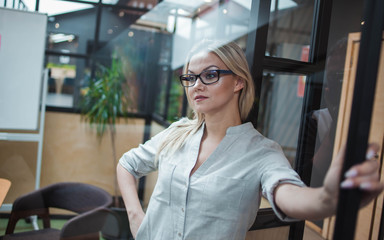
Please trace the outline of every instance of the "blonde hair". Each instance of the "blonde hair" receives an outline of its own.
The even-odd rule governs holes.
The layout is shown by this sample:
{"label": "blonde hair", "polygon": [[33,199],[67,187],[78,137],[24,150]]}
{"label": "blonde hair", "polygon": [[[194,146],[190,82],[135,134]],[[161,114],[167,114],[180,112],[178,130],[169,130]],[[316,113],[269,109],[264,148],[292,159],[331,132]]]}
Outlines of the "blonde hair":
{"label": "blonde hair", "polygon": [[[243,51],[236,43],[232,42],[221,44],[220,42],[216,42],[204,40],[193,47],[188,55],[186,63],[183,70],[184,74],[188,72],[189,64],[190,59],[195,55],[202,52],[209,52],[217,55],[223,62],[234,74],[242,79],[244,83],[244,86],[240,93],[238,102],[241,121],[245,122],[253,106],[255,95],[254,83],[250,72],[246,58]],[[204,122],[204,114],[193,111],[193,120],[186,119],[170,126],[169,132],[168,134],[160,146],[157,153],[156,162],[160,153],[164,154],[173,153],[182,147],[187,139],[187,137],[195,133],[201,127]],[[187,102],[191,102],[189,98]]]}

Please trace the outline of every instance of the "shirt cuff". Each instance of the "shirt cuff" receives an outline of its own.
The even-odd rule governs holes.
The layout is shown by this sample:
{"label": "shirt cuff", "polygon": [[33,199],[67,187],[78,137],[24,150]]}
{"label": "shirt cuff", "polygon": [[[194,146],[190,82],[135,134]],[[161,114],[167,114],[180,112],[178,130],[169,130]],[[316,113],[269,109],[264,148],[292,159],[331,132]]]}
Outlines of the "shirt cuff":
{"label": "shirt cuff", "polygon": [[128,162],[123,159],[123,158],[124,157],[120,158],[119,163],[122,167],[135,177],[137,179],[138,179],[142,176],[140,176],[136,173],[134,169]]}
{"label": "shirt cuff", "polygon": [[265,188],[263,190],[263,196],[268,199],[269,202],[273,210],[276,215],[281,221],[288,222],[293,222],[302,220],[303,219],[298,219],[292,218],[284,214],[278,207],[275,202],[274,194],[275,188],[281,184],[285,184],[286,183],[296,185],[302,187],[306,187],[306,186],[301,180],[297,179],[298,180],[292,179],[281,179],[273,183],[271,187]]}

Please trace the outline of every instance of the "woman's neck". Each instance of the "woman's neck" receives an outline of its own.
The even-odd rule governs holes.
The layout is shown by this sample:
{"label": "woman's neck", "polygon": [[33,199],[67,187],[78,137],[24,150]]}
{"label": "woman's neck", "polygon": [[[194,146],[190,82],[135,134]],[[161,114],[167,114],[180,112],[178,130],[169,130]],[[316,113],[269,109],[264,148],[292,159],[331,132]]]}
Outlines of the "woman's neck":
{"label": "woman's neck", "polygon": [[215,117],[205,116],[205,133],[210,137],[218,139],[223,139],[226,134],[227,129],[230,127],[236,126],[242,124],[240,117],[241,116],[236,116],[232,115],[232,117]]}

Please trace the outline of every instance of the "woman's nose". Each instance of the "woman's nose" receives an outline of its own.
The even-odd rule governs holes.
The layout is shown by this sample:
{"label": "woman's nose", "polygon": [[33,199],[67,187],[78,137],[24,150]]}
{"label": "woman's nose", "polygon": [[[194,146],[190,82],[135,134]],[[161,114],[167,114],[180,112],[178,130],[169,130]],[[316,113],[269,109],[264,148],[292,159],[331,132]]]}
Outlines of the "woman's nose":
{"label": "woman's nose", "polygon": [[205,86],[206,85],[202,82],[201,78],[197,78],[194,86],[192,87],[197,88],[201,88]]}

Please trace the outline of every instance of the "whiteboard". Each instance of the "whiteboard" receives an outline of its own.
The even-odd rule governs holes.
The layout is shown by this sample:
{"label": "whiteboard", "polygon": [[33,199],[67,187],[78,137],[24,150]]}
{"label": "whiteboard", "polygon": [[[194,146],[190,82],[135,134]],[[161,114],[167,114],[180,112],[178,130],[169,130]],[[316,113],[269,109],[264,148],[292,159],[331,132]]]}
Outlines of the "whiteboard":
{"label": "whiteboard", "polygon": [[40,100],[43,75],[44,56],[47,21],[47,15],[34,12],[29,12],[3,8],[0,8],[0,129],[21,130],[38,130]]}

